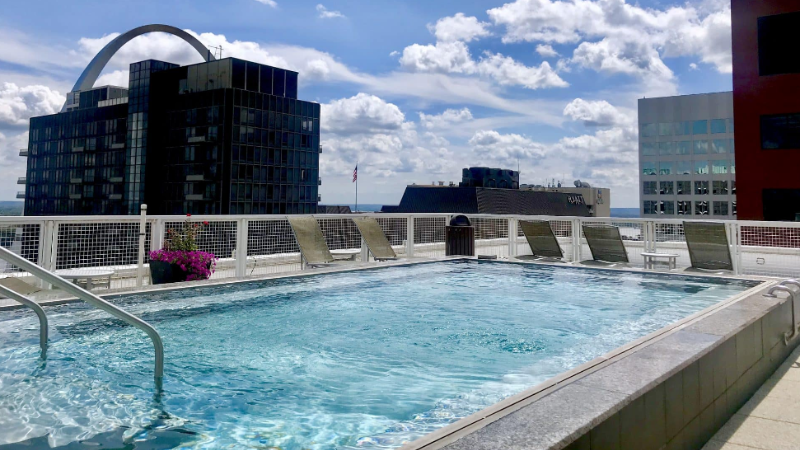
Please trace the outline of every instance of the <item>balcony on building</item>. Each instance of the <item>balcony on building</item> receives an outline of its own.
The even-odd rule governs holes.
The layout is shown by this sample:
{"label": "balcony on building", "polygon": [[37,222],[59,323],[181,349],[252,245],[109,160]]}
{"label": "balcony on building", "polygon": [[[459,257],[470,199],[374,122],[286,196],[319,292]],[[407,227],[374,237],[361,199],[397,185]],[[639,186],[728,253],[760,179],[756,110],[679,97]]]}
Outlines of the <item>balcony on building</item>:
{"label": "balcony on building", "polygon": [[17,181],[17,184],[21,184],[22,185],[26,184],[26,177],[19,177]]}
{"label": "balcony on building", "polygon": [[16,198],[20,199],[24,199],[25,197],[25,191],[18,191],[16,194]]}
{"label": "balcony on building", "polygon": [[27,157],[29,154],[29,152],[27,148],[23,149],[20,149],[19,152],[19,156],[23,157]]}

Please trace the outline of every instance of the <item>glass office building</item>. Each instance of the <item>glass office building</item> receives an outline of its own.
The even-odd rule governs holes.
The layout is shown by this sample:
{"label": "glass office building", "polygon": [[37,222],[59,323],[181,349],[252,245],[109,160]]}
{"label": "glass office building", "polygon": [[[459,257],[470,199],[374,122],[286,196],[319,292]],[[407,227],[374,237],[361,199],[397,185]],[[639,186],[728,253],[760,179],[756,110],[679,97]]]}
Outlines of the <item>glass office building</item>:
{"label": "glass office building", "polygon": [[708,216],[731,220],[737,216],[734,142],[733,101],[731,92],[716,93],[638,100],[639,145],[640,215],[644,217],[658,215],[667,217]]}
{"label": "glass office building", "polygon": [[99,88],[69,95],[66,112],[32,119],[29,145],[25,211],[27,215],[117,214],[137,214],[143,202],[152,214],[224,214],[315,213],[318,201],[319,171],[320,104],[297,100],[298,76],[296,72],[232,58],[181,67],[161,61],[149,60],[131,64],[129,88]]}

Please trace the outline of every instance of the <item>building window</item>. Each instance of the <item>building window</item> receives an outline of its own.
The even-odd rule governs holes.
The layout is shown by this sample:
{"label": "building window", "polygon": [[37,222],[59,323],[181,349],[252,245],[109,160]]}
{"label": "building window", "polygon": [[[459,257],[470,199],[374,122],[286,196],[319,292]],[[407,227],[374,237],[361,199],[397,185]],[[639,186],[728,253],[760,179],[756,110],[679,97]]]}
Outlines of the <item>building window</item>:
{"label": "building window", "polygon": [[691,135],[691,122],[687,121],[682,122],[678,122],[673,124],[674,128],[674,136],[686,136]]}
{"label": "building window", "polygon": [[643,194],[646,195],[653,195],[657,194],[657,186],[656,188],[657,183],[654,181],[647,181],[643,182]]}
{"label": "building window", "polygon": [[658,201],[653,201],[647,200],[643,202],[644,215],[654,215],[658,213]]}
{"label": "building window", "polygon": [[708,161],[695,161],[695,174],[708,174]]}
{"label": "building window", "polygon": [[711,151],[714,153],[721,154],[730,153],[730,140],[726,139],[716,139],[712,141]]}
{"label": "building window", "polygon": [[726,124],[728,132],[729,133],[734,133],[734,126],[733,119],[731,118],[727,119],[726,120]]}
{"label": "building window", "polygon": [[718,181],[713,181],[713,195],[727,195],[728,193],[728,182],[726,181],[722,181],[716,180]]}
{"label": "building window", "polygon": [[660,203],[660,210],[661,214],[668,215],[674,215],[675,213],[675,203],[672,201],[663,201],[661,202]]}
{"label": "building window", "polygon": [[758,45],[759,75],[764,76],[791,73],[800,73],[800,62],[792,52],[786,50],[797,41],[798,31],[800,27],[800,11],[758,18]]}
{"label": "building window", "polygon": [[715,216],[728,216],[728,202],[724,201],[714,201],[713,204],[713,212]]}
{"label": "building window", "polygon": [[709,192],[709,182],[707,181],[695,181],[694,184],[695,187],[694,192],[695,195],[707,195]]}
{"label": "building window", "polygon": [[735,174],[735,159],[732,158],[730,161],[730,172],[731,174]]}
{"label": "building window", "polygon": [[696,201],[698,202],[694,202],[694,214],[700,216],[709,214],[708,207],[708,202],[706,201]]}
{"label": "building window", "polygon": [[653,156],[657,155],[657,145],[659,144],[652,142],[648,143],[642,143],[641,146],[642,155],[645,156]]}
{"label": "building window", "polygon": [[645,175],[657,175],[657,171],[656,164],[655,162],[650,162],[644,161],[646,162],[642,162],[642,174]]}
{"label": "building window", "polygon": [[727,160],[715,160],[713,161],[712,162],[712,173],[717,174],[727,174],[728,165]]}
{"label": "building window", "polygon": [[694,149],[693,153],[696,154],[707,154],[708,152],[708,141],[704,140],[699,140],[701,141],[694,141]]}
{"label": "building window", "polygon": [[660,123],[659,126],[659,135],[662,136],[671,136],[673,133],[673,124],[671,123]]}
{"label": "building window", "polygon": [[652,123],[650,124],[640,124],[640,133],[641,137],[652,137],[657,136],[658,132],[657,125]]}
{"label": "building window", "polygon": [[692,191],[691,185],[691,181],[677,181],[677,195],[691,195]]}
{"label": "building window", "polygon": [[674,153],[673,148],[674,147],[673,142],[660,142],[659,145],[659,154],[662,155],[671,155]]}
{"label": "building window", "polygon": [[708,120],[696,120],[698,121],[693,121],[692,126],[692,130],[694,135],[701,135],[708,134]]}
{"label": "building window", "polygon": [[732,201],[731,204],[731,214],[735,216],[736,214],[737,216],[737,203],[736,201]]}
{"label": "building window", "polygon": [[726,126],[725,119],[714,119],[710,121],[711,129],[711,134],[722,134],[726,133]]}
{"label": "building window", "polygon": [[796,149],[800,148],[800,114],[797,113],[793,114],[788,114],[761,116],[761,131],[762,149]]}
{"label": "building window", "polygon": [[680,155],[687,155],[691,153],[691,149],[692,143],[691,141],[678,141],[680,142],[675,142],[675,154]]}
{"label": "building window", "polygon": [[736,195],[736,182],[735,180],[731,180],[731,193],[734,195]]}
{"label": "building window", "polygon": [[673,162],[665,162],[661,161],[659,165],[660,169],[660,175],[669,175],[673,173]]}
{"label": "building window", "polygon": [[681,175],[691,175],[692,173],[692,162],[690,161],[677,161],[676,164],[676,174]]}
{"label": "building window", "polygon": [[659,183],[659,194],[664,195],[674,195],[674,182],[670,181],[663,181]]}
{"label": "building window", "polygon": [[678,201],[677,204],[677,215],[691,215],[691,202],[689,201]]}

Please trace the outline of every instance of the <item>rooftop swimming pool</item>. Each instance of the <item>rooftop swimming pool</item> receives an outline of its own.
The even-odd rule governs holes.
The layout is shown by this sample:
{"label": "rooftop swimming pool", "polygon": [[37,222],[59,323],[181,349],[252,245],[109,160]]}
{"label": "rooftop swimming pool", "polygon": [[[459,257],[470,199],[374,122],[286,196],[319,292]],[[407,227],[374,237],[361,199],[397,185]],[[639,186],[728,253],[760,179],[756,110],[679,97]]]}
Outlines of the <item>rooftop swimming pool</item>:
{"label": "rooftop swimming pool", "polygon": [[151,342],[143,333],[81,303],[50,307],[51,341],[46,362],[38,357],[38,322],[31,310],[0,311],[0,446],[44,449],[52,446],[150,448],[368,449],[394,448],[754,286],[756,282],[494,262],[451,261],[291,278],[118,297],[112,301],[155,326],[166,344],[164,395],[153,397]]}

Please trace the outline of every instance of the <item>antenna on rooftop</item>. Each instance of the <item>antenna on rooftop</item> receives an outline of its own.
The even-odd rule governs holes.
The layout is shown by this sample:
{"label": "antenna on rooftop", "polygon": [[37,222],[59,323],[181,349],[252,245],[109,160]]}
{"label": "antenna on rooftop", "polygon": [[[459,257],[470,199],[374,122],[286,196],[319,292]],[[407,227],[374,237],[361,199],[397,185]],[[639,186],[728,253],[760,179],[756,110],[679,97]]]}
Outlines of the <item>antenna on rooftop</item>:
{"label": "antenna on rooftop", "polygon": [[[216,58],[218,59],[222,59],[222,55],[223,51],[222,45],[221,44],[217,46],[209,46],[209,48],[220,51],[219,52],[219,56]],[[215,58],[216,56],[216,52],[214,52]]]}

